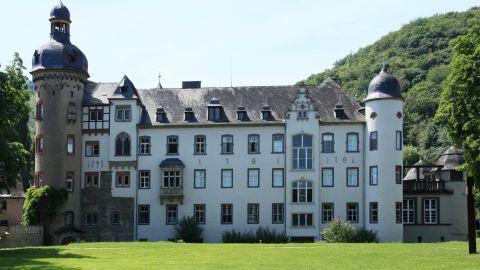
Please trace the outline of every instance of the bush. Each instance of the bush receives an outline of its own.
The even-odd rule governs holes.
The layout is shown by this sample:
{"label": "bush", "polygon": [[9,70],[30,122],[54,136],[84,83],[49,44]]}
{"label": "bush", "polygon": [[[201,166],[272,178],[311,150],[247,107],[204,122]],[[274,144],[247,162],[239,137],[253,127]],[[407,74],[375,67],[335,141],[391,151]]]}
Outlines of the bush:
{"label": "bush", "polygon": [[352,224],[346,221],[336,218],[332,221],[331,221],[323,231],[323,235],[324,239],[328,242],[353,242],[355,239],[355,229]]}
{"label": "bush", "polygon": [[196,224],[194,217],[183,217],[178,223],[175,227],[176,234],[175,235],[176,240],[191,243],[199,243],[203,242],[202,234],[203,230],[197,222]]}
{"label": "bush", "polygon": [[288,239],[284,233],[278,233],[274,230],[270,230],[269,228],[259,227],[254,234],[253,231],[241,233],[234,230],[229,231],[225,231],[222,235],[222,241],[225,243],[257,243],[261,241],[264,243],[284,243],[288,242]]}
{"label": "bush", "polygon": [[359,243],[374,243],[378,242],[377,232],[374,230],[369,230],[363,227],[357,230],[355,235],[354,242]]}

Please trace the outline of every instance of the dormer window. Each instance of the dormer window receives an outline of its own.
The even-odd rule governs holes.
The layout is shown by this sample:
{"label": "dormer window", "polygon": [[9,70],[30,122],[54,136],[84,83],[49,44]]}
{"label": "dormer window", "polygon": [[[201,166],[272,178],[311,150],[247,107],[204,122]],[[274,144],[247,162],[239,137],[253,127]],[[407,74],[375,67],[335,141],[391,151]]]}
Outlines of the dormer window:
{"label": "dormer window", "polygon": [[190,107],[186,107],[184,113],[184,120],[188,122],[196,122],[197,120],[194,113],[192,108]]}
{"label": "dormer window", "polygon": [[167,120],[166,114],[163,108],[162,107],[158,107],[160,108],[157,108],[156,115],[156,121],[160,123],[168,123],[168,118]]}
{"label": "dormer window", "polygon": [[249,121],[249,119],[246,111],[244,107],[238,107],[237,112],[237,119],[240,121]]}
{"label": "dormer window", "polygon": [[261,111],[262,115],[262,119],[266,121],[269,121],[274,120],[272,116],[272,115],[271,111],[268,105],[265,105],[263,108],[262,113]]}
{"label": "dormer window", "polygon": [[208,108],[208,121],[219,122],[222,120],[222,107],[219,100],[218,99],[214,97],[209,101]]}
{"label": "dormer window", "polygon": [[34,62],[35,64],[39,64],[40,60],[40,55],[37,49],[34,54]]}

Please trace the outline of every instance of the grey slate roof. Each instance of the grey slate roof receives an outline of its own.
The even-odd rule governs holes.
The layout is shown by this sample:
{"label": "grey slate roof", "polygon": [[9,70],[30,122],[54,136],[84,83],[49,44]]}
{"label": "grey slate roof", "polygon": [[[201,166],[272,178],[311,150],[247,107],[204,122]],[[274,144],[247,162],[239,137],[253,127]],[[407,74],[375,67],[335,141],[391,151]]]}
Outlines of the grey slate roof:
{"label": "grey slate roof", "polygon": [[159,167],[164,167],[177,166],[184,167],[184,164],[180,159],[176,158],[166,158],[168,159],[164,159],[159,165]]}
{"label": "grey slate roof", "polygon": [[462,150],[454,148],[455,147],[450,147],[445,151],[437,161],[436,163],[437,165],[441,165],[445,166],[440,170],[455,170],[460,166],[464,164],[465,162]]}
{"label": "grey slate roof", "polygon": [[50,19],[59,19],[63,20],[70,21],[70,13],[68,9],[65,5],[64,6],[61,0],[57,5],[53,7],[50,13]]}
{"label": "grey slate roof", "polygon": [[364,101],[376,99],[395,98],[401,98],[400,87],[398,80],[394,76],[387,72],[382,68],[381,72],[376,76],[372,80],[369,85],[368,90],[368,94]]}
{"label": "grey slate roof", "polygon": [[[207,120],[207,106],[212,98],[218,99],[224,111],[229,123],[243,123],[237,119],[237,107],[244,107],[250,120],[246,123],[276,123],[283,122],[286,114],[295,98],[300,87],[296,86],[253,86],[251,87],[212,87],[192,89],[164,88],[141,89],[137,91],[140,99],[145,108],[142,114],[141,125],[175,125],[188,123],[184,120],[184,112],[186,107],[191,107],[198,121],[191,125],[213,123]],[[306,87],[309,96],[313,101],[315,109],[320,115],[319,120],[325,122],[364,122],[364,115],[357,111],[361,107],[355,102],[331,79],[327,79],[318,87]],[[93,105],[108,104],[108,98],[116,98],[118,84],[88,82],[84,94],[83,105]],[[156,112],[161,106],[164,110],[168,119],[168,123],[156,123]],[[266,103],[270,108],[274,121],[269,121],[262,120],[261,112]],[[345,117],[335,118],[334,108],[340,104],[344,107]]]}
{"label": "grey slate roof", "polygon": [[418,180],[425,180],[425,176],[431,172],[432,170],[437,168],[428,166],[430,165],[421,160],[418,161],[418,162],[413,165],[418,166],[424,166],[426,167],[414,168],[410,168],[407,173],[403,179],[404,180],[417,180],[417,174],[417,170],[419,170],[419,178]]}

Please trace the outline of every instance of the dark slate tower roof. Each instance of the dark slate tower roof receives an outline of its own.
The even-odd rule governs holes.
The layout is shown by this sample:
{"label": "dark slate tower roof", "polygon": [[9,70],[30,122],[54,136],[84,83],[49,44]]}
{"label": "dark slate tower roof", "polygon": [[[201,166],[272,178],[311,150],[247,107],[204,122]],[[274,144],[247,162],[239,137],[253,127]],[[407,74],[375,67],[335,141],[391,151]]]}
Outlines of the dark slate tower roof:
{"label": "dark slate tower roof", "polygon": [[455,170],[460,166],[464,164],[465,162],[462,150],[454,148],[455,147],[450,147],[445,151],[437,161],[436,164],[439,165],[443,165],[442,171],[443,170]]}
{"label": "dark slate tower roof", "polygon": [[398,81],[394,76],[387,72],[382,68],[381,72],[376,76],[372,80],[369,85],[368,90],[368,95],[364,101],[367,101],[377,99],[401,99],[400,88]]}
{"label": "dark slate tower roof", "polygon": [[32,58],[32,68],[31,73],[40,70],[65,70],[84,73],[88,76],[88,62],[86,57],[81,50],[70,42],[70,14],[67,8],[61,2],[53,8],[50,14],[51,29],[50,40],[42,46],[36,49]]}

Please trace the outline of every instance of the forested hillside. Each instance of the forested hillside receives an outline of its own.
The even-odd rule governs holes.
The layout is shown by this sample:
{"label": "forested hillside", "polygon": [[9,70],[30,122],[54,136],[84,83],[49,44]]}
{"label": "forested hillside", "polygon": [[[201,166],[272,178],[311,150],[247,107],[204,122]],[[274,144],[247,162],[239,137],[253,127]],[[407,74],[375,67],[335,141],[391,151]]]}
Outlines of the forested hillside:
{"label": "forested hillside", "polygon": [[442,84],[450,72],[448,66],[452,54],[448,42],[461,35],[465,35],[469,27],[469,19],[480,19],[480,7],[475,7],[463,12],[451,12],[446,14],[417,19],[403,26],[400,30],[390,33],[374,43],[359,50],[335,62],[334,67],[323,72],[312,75],[306,79],[297,83],[299,85],[317,85],[329,76],[336,81],[353,97],[358,100],[362,100],[366,95],[370,80],[379,72],[383,63],[385,63],[388,71],[398,78],[405,101],[405,135],[404,162],[409,165],[420,157],[424,160],[434,162],[441,152],[450,145],[445,131],[431,122],[438,106]]}

